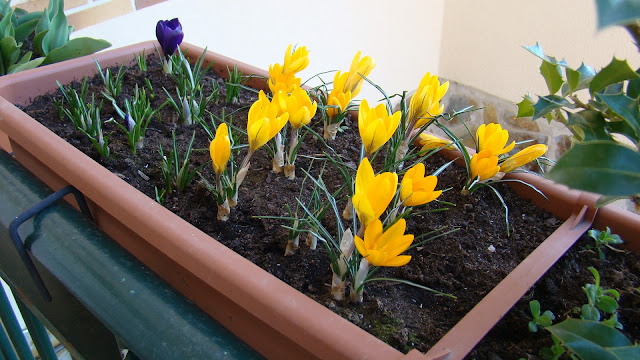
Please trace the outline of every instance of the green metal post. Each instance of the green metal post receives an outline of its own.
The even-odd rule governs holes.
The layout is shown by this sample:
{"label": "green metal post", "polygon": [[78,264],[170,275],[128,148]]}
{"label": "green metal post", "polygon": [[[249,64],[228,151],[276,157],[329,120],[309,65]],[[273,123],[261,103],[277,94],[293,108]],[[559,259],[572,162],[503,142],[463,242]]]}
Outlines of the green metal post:
{"label": "green metal post", "polygon": [[57,356],[53,348],[46,329],[33,313],[28,308],[20,298],[21,297],[16,297],[15,299],[27,327],[30,335],[38,352],[40,359],[49,360],[58,360]]}
{"label": "green metal post", "polygon": [[0,294],[0,316],[17,354],[21,360],[35,360],[31,352],[31,351],[13,311],[6,293],[3,290]]}
{"label": "green metal post", "polygon": [[[0,360],[19,360],[16,356],[10,341],[1,323],[0,324]],[[0,289],[4,294],[4,289],[0,285]]]}

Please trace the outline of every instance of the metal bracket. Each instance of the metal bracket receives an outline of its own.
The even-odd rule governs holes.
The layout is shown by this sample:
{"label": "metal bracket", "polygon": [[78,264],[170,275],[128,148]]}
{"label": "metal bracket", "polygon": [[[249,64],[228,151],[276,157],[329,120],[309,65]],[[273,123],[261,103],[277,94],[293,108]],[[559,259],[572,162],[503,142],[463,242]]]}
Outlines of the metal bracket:
{"label": "metal bracket", "polygon": [[57,201],[69,194],[73,194],[79,206],[81,211],[90,221],[95,222],[90,212],[83,194],[70,184],[46,197],[34,206],[18,216],[12,221],[9,227],[10,237],[24,264],[32,278],[41,295],[47,302],[51,302],[52,298],[26,249],[24,243],[18,233],[19,226],[28,220],[54,204]]}

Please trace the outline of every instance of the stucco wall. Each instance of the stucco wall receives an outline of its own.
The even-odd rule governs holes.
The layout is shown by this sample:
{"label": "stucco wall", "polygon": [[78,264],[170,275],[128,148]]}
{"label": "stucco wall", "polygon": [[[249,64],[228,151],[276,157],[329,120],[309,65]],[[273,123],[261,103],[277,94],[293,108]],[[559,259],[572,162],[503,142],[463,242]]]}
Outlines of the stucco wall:
{"label": "stucco wall", "polygon": [[[250,64],[267,69],[270,63],[282,62],[284,51],[289,43],[305,45],[310,52],[310,66],[299,75],[304,79],[322,71],[347,69],[354,54],[359,50],[375,59],[377,64],[370,77],[390,94],[416,88],[422,76],[427,72],[438,72],[444,7],[445,0],[411,0],[396,2],[385,0],[356,0],[352,1],[330,0],[319,2],[288,0],[275,2],[254,0],[238,1],[171,0],[74,32],[73,37],[87,36],[98,37],[111,41],[115,48],[141,41],[155,39],[155,25],[158,20],[179,17],[185,32],[185,40]],[[378,99],[382,96],[372,86],[364,85],[359,98]],[[333,81],[333,75],[324,75],[325,81]]]}
{"label": "stucco wall", "polygon": [[441,76],[467,84],[512,101],[518,102],[523,94],[530,90],[532,94],[547,94],[547,88],[539,72],[540,60],[521,47],[525,45],[533,45],[538,41],[547,54],[566,59],[570,66],[578,68],[583,60],[597,70],[609,63],[614,54],[619,58],[628,59],[633,68],[640,66],[638,51],[626,31],[618,27],[597,31],[595,5],[595,0],[545,0],[531,1],[517,0],[511,1],[487,0],[480,2],[472,0],[448,0],[445,7],[439,71]]}

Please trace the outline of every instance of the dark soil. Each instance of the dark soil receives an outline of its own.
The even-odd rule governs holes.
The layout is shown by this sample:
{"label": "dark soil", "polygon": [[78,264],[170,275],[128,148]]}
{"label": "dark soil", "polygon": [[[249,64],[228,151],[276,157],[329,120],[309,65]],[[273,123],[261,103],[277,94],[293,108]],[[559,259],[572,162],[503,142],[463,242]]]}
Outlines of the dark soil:
{"label": "dark soil", "polygon": [[[309,169],[311,162],[310,157],[321,157],[325,150],[321,141],[308,134],[300,150],[297,162],[297,178],[292,181],[271,172],[271,158],[264,148],[253,156],[249,173],[240,190],[238,207],[233,208],[228,222],[216,222],[217,207],[214,199],[202,185],[194,183],[184,192],[174,192],[165,196],[164,206],[235,251],[320,303],[400,350],[418,349],[424,352],[432,346],[562,222],[518,197],[506,186],[497,186],[509,207],[511,237],[507,237],[504,209],[496,196],[487,189],[480,189],[470,197],[459,194],[466,175],[461,168],[451,166],[440,175],[437,189],[453,188],[441,196],[441,200],[456,204],[452,206],[436,203],[428,204],[423,211],[449,207],[447,211],[427,213],[411,217],[406,232],[419,235],[444,227],[458,231],[409,251],[412,261],[404,267],[380,269],[379,276],[404,279],[457,296],[453,299],[405,285],[387,282],[367,284],[363,305],[334,301],[330,295],[331,272],[325,250],[320,244],[314,252],[303,244],[296,255],[283,257],[288,234],[285,220],[259,218],[255,216],[288,216],[286,204],[295,209],[297,196],[306,201],[312,189],[312,181],[304,181],[301,169]],[[596,262],[597,256],[580,244],[561,259],[558,266],[520,302],[474,351],[470,357],[482,359],[497,355],[504,358],[516,358],[532,354],[549,342],[546,333],[530,334],[527,329],[529,299],[538,299],[544,308],[562,315],[583,300],[580,286],[591,280],[587,267],[594,264],[601,272],[604,286],[622,289],[624,309],[619,317],[632,339],[640,339],[640,315],[637,310],[638,293],[632,294],[630,288],[639,286],[640,271],[638,257],[608,252],[608,262]],[[102,159],[86,137],[74,128],[69,120],[60,118],[52,99],[61,95],[57,92],[37,97],[25,111],[67,141],[150,197],[155,198],[155,188],[165,188],[160,169],[159,142],[167,153],[171,146],[171,131],[175,130],[181,154],[195,130],[196,136],[191,168],[205,164],[200,173],[210,181],[214,179],[208,152],[209,138],[199,125],[185,127],[177,126],[177,116],[170,106],[163,108],[149,125],[144,149],[132,156],[125,134],[111,122],[104,125],[105,135],[109,134],[110,159]],[[173,92],[175,88],[173,77],[163,75],[156,58],[149,57],[149,71],[143,73],[136,67],[129,68],[124,79],[121,100],[132,97],[135,84],[144,84],[144,78],[150,79],[155,93],[154,108],[166,101],[163,87]],[[210,93],[212,79],[220,85],[220,101],[207,109],[218,117],[223,111],[240,127],[246,123],[248,108],[258,96],[244,89],[238,105],[225,104],[224,80],[211,73],[203,81],[206,95]],[[346,121],[347,128],[329,145],[355,170],[360,148],[356,122]],[[322,178],[333,192],[345,182],[329,165]],[[426,160],[427,171],[434,171],[446,161],[436,156]],[[102,99],[100,78],[89,79],[91,93]],[[113,117],[121,121],[105,99],[102,114],[105,119]],[[317,176],[322,162],[315,159],[311,174]],[[629,265],[615,270],[612,265],[625,262]],[[327,218],[326,225],[335,229],[335,222]],[[311,127],[321,134],[321,124],[317,123]],[[344,199],[338,205],[344,207]]]}

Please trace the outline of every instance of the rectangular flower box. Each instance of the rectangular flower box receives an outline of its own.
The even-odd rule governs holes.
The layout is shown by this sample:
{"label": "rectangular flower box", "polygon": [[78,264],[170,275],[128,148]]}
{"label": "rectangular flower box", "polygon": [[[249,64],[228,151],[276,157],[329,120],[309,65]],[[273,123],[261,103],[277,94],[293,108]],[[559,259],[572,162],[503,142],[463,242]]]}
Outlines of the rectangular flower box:
{"label": "rectangular flower box", "polygon": [[[605,207],[595,212],[595,195],[572,191],[536,176],[521,174],[508,175],[531,183],[547,195],[548,201],[525,186],[513,183],[517,192],[566,221],[497,286],[425,355],[414,349],[405,355],[332,312],[224,246],[129,185],[14,106],[28,104],[36,95],[57,89],[56,80],[63,84],[96,73],[95,57],[103,67],[118,65],[122,60],[132,64],[134,54],[144,51],[153,53],[155,42],[145,42],[0,78],[0,146],[14,153],[15,158],[54,190],[71,183],[88,198],[92,212],[99,227],[184,295],[267,358],[308,359],[462,359],[520,298],[590,226],[594,218],[598,227],[608,226],[630,242],[626,245],[640,252],[640,241],[632,242],[640,231],[640,217],[617,208]],[[265,71],[209,51],[204,63],[214,62],[213,69],[223,77],[234,64],[245,74],[269,75]],[[188,56],[200,55],[203,49],[183,42],[182,49],[189,49]],[[266,87],[266,81],[252,77],[247,85],[261,89]]]}

